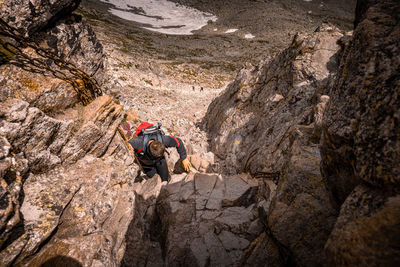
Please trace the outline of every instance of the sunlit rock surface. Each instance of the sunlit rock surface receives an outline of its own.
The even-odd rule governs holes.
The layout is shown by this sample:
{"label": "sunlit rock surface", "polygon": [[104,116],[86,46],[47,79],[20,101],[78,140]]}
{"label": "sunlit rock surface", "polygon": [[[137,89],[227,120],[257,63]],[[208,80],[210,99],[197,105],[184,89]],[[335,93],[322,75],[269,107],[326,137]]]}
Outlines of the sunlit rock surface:
{"label": "sunlit rock surface", "polygon": [[[13,57],[9,63],[13,63],[0,65],[0,82],[2,89],[0,93],[0,98],[3,102],[8,98],[18,98],[26,101],[48,114],[53,114],[68,108],[72,107],[79,102],[77,93],[74,89],[65,79],[72,81],[77,79],[74,75],[75,69],[69,70],[58,66],[62,65],[66,66],[65,62],[71,63],[80,70],[85,72],[95,79],[100,85],[104,78],[104,61],[103,48],[92,29],[80,16],[73,14],[65,14],[61,18],[55,17],[50,27],[47,27],[41,31],[33,30],[29,33],[38,45],[43,49],[49,50],[53,54],[48,57],[38,57],[38,51],[30,48],[24,48],[20,44],[22,51],[31,59]],[[39,14],[32,13],[32,19],[24,22],[25,28],[20,29],[23,34],[30,30],[30,25],[34,25],[37,20],[33,18],[38,18]],[[54,6],[46,7],[46,3],[37,3],[40,7],[55,10],[60,1],[55,1]],[[53,55],[57,56],[64,61],[57,64],[51,59]],[[14,7],[10,7],[4,6],[5,10],[11,13]],[[4,14],[0,16],[8,22]]]}
{"label": "sunlit rock surface", "polygon": [[234,82],[229,85],[225,92],[211,104],[203,121],[204,127],[208,130],[212,149],[224,165],[225,172],[250,172],[253,176],[273,181],[278,185],[271,205],[266,207],[266,221],[273,237],[287,250],[286,256],[298,263],[309,266],[321,264],[323,247],[333,226],[337,213],[332,206],[319,169],[320,159],[319,144],[323,111],[329,96],[325,96],[331,77],[336,73],[338,46],[335,42],[344,35],[337,29],[329,25],[323,25],[313,35],[295,37],[290,47],[274,58],[255,67],[250,65],[240,71]]}
{"label": "sunlit rock surface", "polygon": [[[116,136],[116,128],[121,122],[124,114],[120,106],[116,104],[107,95],[97,99],[82,110],[82,117],[73,117],[74,120],[58,120],[47,116],[35,107],[29,107],[27,102],[14,99],[1,104],[0,115],[3,119],[0,128],[4,150],[1,160],[2,172],[2,200],[6,206],[2,206],[2,220],[6,223],[1,239],[9,245],[1,252],[0,257],[3,266],[15,262],[31,262],[26,258],[37,252],[40,247],[42,251],[51,251],[51,242],[47,245],[50,237],[57,233],[62,235],[62,229],[66,226],[69,238],[80,238],[98,229],[99,236],[92,240],[93,236],[77,241],[71,241],[64,252],[84,263],[94,257],[97,246],[104,246],[104,253],[110,253],[110,256],[104,256],[104,264],[110,263],[115,264],[120,261],[122,252],[118,252],[124,239],[124,227],[127,228],[134,198],[130,178],[135,176],[137,168],[119,136]],[[58,251],[47,254],[42,252],[44,256],[34,260],[38,265]],[[87,250],[80,246],[85,242],[88,242]],[[108,244],[112,238],[114,243]],[[99,243],[94,246],[94,240]],[[77,251],[75,256],[73,246]],[[21,191],[22,179],[24,183]]]}

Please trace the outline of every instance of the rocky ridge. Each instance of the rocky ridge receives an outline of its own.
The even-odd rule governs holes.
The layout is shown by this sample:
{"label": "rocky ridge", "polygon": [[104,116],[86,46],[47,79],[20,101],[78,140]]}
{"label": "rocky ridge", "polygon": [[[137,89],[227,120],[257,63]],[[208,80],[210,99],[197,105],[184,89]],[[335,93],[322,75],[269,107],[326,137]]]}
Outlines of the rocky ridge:
{"label": "rocky ridge", "polygon": [[[119,249],[124,236],[119,224],[114,230],[106,225],[108,221],[123,217],[126,226],[128,225],[129,211],[132,207],[127,200],[133,201],[132,189],[127,185],[128,177],[136,175],[137,167],[133,166],[133,160],[128,158],[126,148],[121,146],[122,140],[116,141],[115,130],[123,118],[122,107],[117,105],[107,96],[103,96],[81,110],[84,117],[78,126],[71,120],[58,120],[47,116],[38,109],[21,100],[11,100],[4,103],[1,110],[2,124],[0,129],[6,151],[2,157],[2,204],[4,208],[2,227],[4,231],[1,237],[3,246],[7,244],[0,257],[2,265],[17,264],[40,264],[55,255],[53,250],[58,251],[59,247],[53,247],[48,242],[50,237],[56,236],[64,231],[69,232],[68,227],[72,227],[74,235],[68,234],[70,246],[64,247],[69,256],[73,256],[74,246],[77,250],[75,257],[85,264],[84,255],[90,263],[95,255],[90,256],[89,251],[93,245],[100,246],[108,242],[106,236],[117,234],[120,239],[114,239],[116,248],[107,246],[104,253]],[[94,229],[100,233],[96,239],[86,238],[90,246],[85,251],[81,245],[85,238],[77,241]],[[117,250],[111,256],[104,259],[115,265]],[[40,262],[37,255],[31,260],[31,255],[37,253],[40,247],[40,255],[47,251]],[[108,154],[122,153],[122,157],[119,161]],[[115,216],[110,214],[123,213]],[[104,155],[101,159],[97,157]],[[125,208],[120,207],[126,204]]]}
{"label": "rocky ridge", "polygon": [[[116,103],[107,95],[101,96],[87,106],[82,106],[73,88],[63,80],[55,78],[43,68],[29,68],[35,65],[21,65],[11,59],[10,64],[0,65],[1,88],[0,129],[2,149],[1,157],[0,222],[1,233],[0,238],[0,261],[2,266],[38,266],[60,262],[80,263],[86,266],[97,265],[117,266],[123,257],[125,233],[132,215],[134,197],[130,177],[135,176],[137,169],[122,139],[115,133],[125,116],[122,106]],[[65,60],[73,63],[100,81],[104,73],[102,47],[91,28],[77,14],[71,14],[72,10],[77,7],[78,1],[37,2],[34,7],[27,1],[9,1],[1,4],[2,18],[39,43],[42,48],[48,49]],[[35,51],[22,47],[25,53],[33,57],[37,56]]]}
{"label": "rocky ridge", "polygon": [[[399,107],[398,98],[399,85],[398,80],[399,71],[397,58],[399,43],[399,3],[395,1],[359,1],[357,5],[356,27],[353,36],[343,36],[331,27],[322,27],[312,36],[295,38],[290,48],[268,62],[256,67],[250,66],[239,73],[235,81],[211,105],[203,121],[204,127],[208,131],[212,149],[231,173],[246,171],[257,177],[270,179],[277,183],[276,193],[266,211],[265,223],[271,238],[288,250],[288,254],[298,265],[317,266],[324,264],[328,266],[369,265],[398,265],[398,225],[399,212],[397,172],[398,150],[397,124]],[[262,255],[256,249],[254,259]],[[261,247],[271,244],[267,239]],[[213,123],[217,117],[220,124]]]}
{"label": "rocky ridge", "polygon": [[321,265],[323,247],[335,222],[336,212],[330,202],[319,167],[321,156],[318,148],[321,133],[322,117],[326,103],[330,98],[326,94],[329,83],[337,68],[337,54],[340,49],[336,42],[345,35],[331,25],[324,25],[311,35],[299,35],[294,38],[291,46],[276,57],[255,67],[250,65],[240,71],[235,80],[209,107],[203,123],[209,134],[212,150],[220,159],[226,172],[236,173],[247,172],[269,184],[276,184],[277,188],[271,204],[263,206],[267,226],[271,234],[279,243],[290,251],[293,261],[306,266]]}

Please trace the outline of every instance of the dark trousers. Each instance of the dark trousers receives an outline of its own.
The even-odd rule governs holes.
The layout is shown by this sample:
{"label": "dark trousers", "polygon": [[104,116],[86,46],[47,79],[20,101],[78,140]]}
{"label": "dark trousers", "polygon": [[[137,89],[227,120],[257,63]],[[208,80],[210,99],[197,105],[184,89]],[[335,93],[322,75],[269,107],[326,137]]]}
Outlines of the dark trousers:
{"label": "dark trousers", "polygon": [[163,158],[154,165],[149,166],[145,165],[142,166],[144,171],[149,178],[153,177],[156,173],[158,173],[163,181],[168,181],[170,176],[169,175],[168,167],[165,158]]}

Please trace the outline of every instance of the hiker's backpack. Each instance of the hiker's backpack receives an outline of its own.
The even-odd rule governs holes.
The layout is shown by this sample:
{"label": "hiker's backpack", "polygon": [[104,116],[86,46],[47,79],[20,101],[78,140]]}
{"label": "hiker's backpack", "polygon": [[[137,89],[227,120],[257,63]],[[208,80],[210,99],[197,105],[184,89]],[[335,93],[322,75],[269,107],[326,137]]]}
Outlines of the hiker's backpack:
{"label": "hiker's backpack", "polygon": [[161,128],[162,125],[159,121],[156,126],[147,122],[143,122],[137,127],[136,132],[136,136],[142,135],[144,136],[143,145],[143,152],[146,154],[148,141],[152,139],[155,140],[159,141],[163,143],[162,136],[166,135],[165,134],[163,130]]}

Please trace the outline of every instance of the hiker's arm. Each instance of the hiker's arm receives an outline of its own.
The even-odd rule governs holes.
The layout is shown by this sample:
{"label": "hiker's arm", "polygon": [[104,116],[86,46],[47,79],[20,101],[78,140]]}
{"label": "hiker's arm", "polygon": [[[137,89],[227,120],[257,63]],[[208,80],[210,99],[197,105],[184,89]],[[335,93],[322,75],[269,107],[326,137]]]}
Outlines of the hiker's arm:
{"label": "hiker's arm", "polygon": [[132,139],[128,141],[130,145],[134,148],[135,152],[141,149],[142,147],[142,142],[143,141],[139,140],[139,138],[136,138]]}
{"label": "hiker's arm", "polygon": [[176,137],[169,136],[165,136],[163,137],[164,145],[167,147],[176,147],[178,152],[180,156],[180,159],[183,160],[187,157],[187,155],[185,147],[181,139]]}

